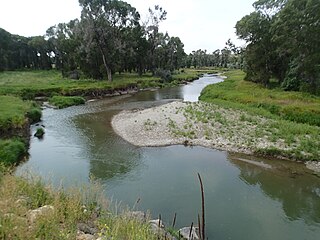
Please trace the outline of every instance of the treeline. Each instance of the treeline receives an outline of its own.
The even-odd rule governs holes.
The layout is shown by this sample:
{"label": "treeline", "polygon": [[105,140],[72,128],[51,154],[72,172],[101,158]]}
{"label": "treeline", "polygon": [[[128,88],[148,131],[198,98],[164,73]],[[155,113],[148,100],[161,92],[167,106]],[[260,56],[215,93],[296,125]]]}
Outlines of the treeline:
{"label": "treeline", "polygon": [[184,64],[187,68],[193,67],[196,68],[207,67],[230,68],[243,69],[244,60],[242,52],[243,52],[243,48],[237,47],[232,43],[230,39],[226,42],[226,46],[222,50],[218,49],[211,53],[209,53],[205,50],[200,49],[196,51],[191,51],[193,52],[186,56]]}
{"label": "treeline", "polygon": [[13,70],[26,68],[35,69],[50,69],[52,61],[50,57],[51,50],[49,46],[47,41],[42,36],[30,37],[28,38],[16,35],[13,35],[3,29],[0,28],[0,71],[7,70]]}
{"label": "treeline", "polygon": [[241,64],[236,56],[235,46],[228,40],[226,49],[218,50],[209,55],[205,50],[194,51],[188,55],[184,52],[184,45],[179,37],[174,37],[159,31],[159,24],[166,19],[167,12],[159,6],[149,9],[149,13],[146,19],[142,21],[139,12],[129,4],[123,1],[115,0],[78,0],[82,9],[80,19],[76,19],[66,23],[60,23],[49,28],[44,36],[40,36],[28,38],[10,34],[1,28],[0,33],[0,70],[13,70],[26,68],[35,69],[49,69],[53,67],[62,71],[63,76],[77,78],[81,72],[88,77],[96,79],[112,79],[112,74],[116,72],[134,71],[140,74],[149,71],[156,75],[166,75],[182,67],[203,67],[207,66],[226,67],[239,67]]}
{"label": "treeline", "polygon": [[320,0],[259,0],[254,3],[255,11],[249,15],[242,18],[236,25],[236,31],[238,36],[247,42],[247,46],[244,53],[245,63],[245,70],[247,74],[247,79],[252,81],[261,83],[267,86],[273,78],[277,80],[285,90],[308,91],[316,94],[320,93]]}
{"label": "treeline", "polygon": [[47,30],[45,36],[27,38],[10,34],[1,28],[0,35],[0,70],[12,70],[25,68],[38,69],[47,69],[54,67],[62,71],[64,76],[69,76],[71,72],[73,77],[78,77],[73,74],[82,71],[86,76],[96,79],[106,78],[111,81],[113,72],[135,71],[141,74],[146,71],[157,72],[162,69],[173,71],[182,67],[185,55],[183,42],[178,38],[171,36],[167,33],[160,33],[159,28],[160,23],[166,19],[167,12],[158,6],[150,9],[148,18],[142,23],[138,11],[128,3],[117,0],[78,0],[82,10],[80,19],[73,20],[68,23],[61,23],[51,27]]}

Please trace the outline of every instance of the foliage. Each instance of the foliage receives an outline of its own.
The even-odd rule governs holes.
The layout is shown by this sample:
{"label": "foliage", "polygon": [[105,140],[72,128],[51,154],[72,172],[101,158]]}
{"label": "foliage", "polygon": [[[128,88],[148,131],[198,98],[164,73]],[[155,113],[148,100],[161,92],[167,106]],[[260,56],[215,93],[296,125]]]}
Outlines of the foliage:
{"label": "foliage", "polygon": [[[164,34],[159,31],[159,24],[166,19],[166,11],[157,5],[153,9],[149,8],[149,14],[146,21],[140,23],[140,14],[134,7],[124,1],[116,0],[79,0],[81,11],[81,18],[72,20],[67,23],[60,23],[48,28],[45,36],[37,36],[28,38],[11,34],[0,28],[0,71],[23,69],[48,69],[55,68],[61,71],[64,77],[70,77],[70,72],[83,72],[88,78],[99,79],[107,78],[110,82],[115,72],[136,71],[140,76],[147,71],[154,73],[155,69],[159,68],[172,71],[184,66],[184,46],[179,37],[171,36],[168,33]],[[25,94],[26,100],[33,97],[26,90]]]}
{"label": "foliage", "polygon": [[242,49],[236,46],[232,43],[230,39],[226,42],[226,46],[222,49],[218,49],[211,53],[209,53],[205,50],[200,49],[196,51],[192,51],[189,55],[185,57],[184,61],[184,65],[188,68],[192,66],[195,68],[211,67],[224,68],[234,68],[238,69],[243,67],[243,58]]}
{"label": "foliage", "polygon": [[50,47],[47,41],[43,37],[39,36],[33,37],[28,37],[28,38],[16,35],[13,35],[1,28],[0,29],[0,71],[9,70],[13,70],[25,68],[40,69],[47,69],[51,68],[51,61],[49,55],[46,53],[50,53],[52,49]]}
{"label": "foliage", "polygon": [[25,143],[18,139],[2,140],[0,138],[0,164],[2,164],[2,163],[7,166],[14,165],[27,153],[27,149],[26,148]]}
{"label": "foliage", "polygon": [[49,99],[49,101],[50,103],[59,108],[59,109],[64,108],[75,105],[80,105],[85,103],[85,99],[83,97],[75,96],[54,96]]}
{"label": "foliage", "polygon": [[34,136],[40,139],[44,137],[42,136],[46,133],[45,132],[43,128],[37,128],[36,130],[36,134],[35,132]]}
{"label": "foliage", "polygon": [[157,69],[155,72],[155,76],[156,76],[160,77],[163,82],[170,82],[172,80],[172,76],[170,71],[169,70]]}
{"label": "foliage", "polygon": [[275,118],[279,118],[312,125],[320,126],[320,98],[316,96],[305,93],[292,92],[284,91],[278,88],[274,89],[267,89],[260,85],[243,80],[245,74],[241,71],[230,71],[225,74],[229,77],[224,82],[206,87],[203,91],[200,97],[201,100],[210,102],[227,104],[232,107],[233,106],[248,110],[257,114]]}
{"label": "foliage", "polygon": [[40,121],[41,119],[42,113],[40,108],[36,107],[32,107],[27,113],[27,117],[28,117],[31,123],[35,123]]}
{"label": "foliage", "polygon": [[255,12],[242,18],[236,25],[236,30],[239,37],[247,42],[247,46],[244,54],[246,63],[245,70],[247,74],[247,79],[256,82],[262,83],[268,87],[272,78],[276,78],[285,90],[306,91],[316,94],[320,94],[320,69],[319,65],[320,61],[320,33],[319,29],[320,25],[320,6],[318,1],[314,0],[259,0],[254,3]]}

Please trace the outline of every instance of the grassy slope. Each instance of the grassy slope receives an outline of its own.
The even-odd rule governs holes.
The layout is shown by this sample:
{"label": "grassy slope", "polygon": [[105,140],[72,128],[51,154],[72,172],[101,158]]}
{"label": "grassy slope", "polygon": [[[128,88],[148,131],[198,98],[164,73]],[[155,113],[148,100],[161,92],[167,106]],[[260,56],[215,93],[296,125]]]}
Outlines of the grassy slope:
{"label": "grassy slope", "polygon": [[270,116],[276,116],[282,119],[289,120],[301,123],[306,123],[312,125],[320,126],[320,97],[314,96],[306,93],[296,92],[286,92],[280,89],[267,89],[260,85],[248,81],[244,81],[243,79],[245,75],[242,71],[238,70],[234,71],[226,72],[227,80],[219,84],[208,86],[202,93],[200,99],[207,102],[222,103],[226,100],[225,104],[236,105],[243,108],[250,109],[253,111]]}
{"label": "grassy slope", "polygon": [[[102,236],[112,237],[112,239],[139,239],[143,240],[164,239],[152,233],[148,224],[140,222],[127,216],[129,215],[125,213],[116,216],[112,211],[108,209],[108,203],[103,197],[101,189],[95,184],[87,188],[66,191],[60,190],[53,190],[49,187],[44,185],[38,180],[34,178],[27,180],[7,174],[3,174],[0,178],[0,239],[76,239],[78,223],[89,223],[94,226],[98,231],[98,236]],[[54,211],[41,217],[38,217],[34,223],[28,222],[28,211],[39,208],[46,205],[50,205],[54,207]],[[102,210],[96,211],[100,206]],[[84,205],[86,210],[84,212]]]}
{"label": "grassy slope", "polygon": [[0,129],[6,129],[12,127],[19,128],[17,127],[22,127],[26,122],[27,121],[26,116],[27,112],[30,111],[30,110],[32,106],[31,102],[28,102],[24,101],[17,97],[11,96],[0,96]]}
{"label": "grassy slope", "polygon": [[[227,108],[244,110],[253,116],[262,116],[273,120],[268,124],[262,124],[255,132],[255,136],[247,136],[251,138],[266,138],[273,142],[282,141],[289,147],[285,150],[277,147],[265,148],[255,148],[256,152],[268,155],[281,156],[292,159],[303,160],[320,160],[320,130],[319,126],[320,116],[320,98],[308,94],[297,92],[285,92],[280,89],[267,89],[255,83],[244,81],[244,73],[238,70],[227,72],[228,77],[224,82],[209,86],[203,90],[200,100],[216,104]],[[240,121],[247,121],[247,119],[243,119]]]}
{"label": "grassy slope", "polygon": [[11,96],[0,96],[0,164],[3,163],[6,165],[10,165],[14,164],[19,160],[26,154],[27,150],[25,142],[21,139],[15,136],[11,139],[7,139],[5,140],[1,138],[8,134],[16,134],[20,131],[24,131],[24,126],[25,128],[28,121],[27,116],[38,110],[33,107],[32,103],[28,101],[24,101],[17,97]]}

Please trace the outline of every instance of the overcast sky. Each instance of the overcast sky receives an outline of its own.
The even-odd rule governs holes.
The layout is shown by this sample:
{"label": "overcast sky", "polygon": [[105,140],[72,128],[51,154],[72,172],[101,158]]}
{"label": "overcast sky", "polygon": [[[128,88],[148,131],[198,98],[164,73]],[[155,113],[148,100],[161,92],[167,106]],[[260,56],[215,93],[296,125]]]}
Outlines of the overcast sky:
{"label": "overcast sky", "polygon": [[[178,36],[185,45],[185,50],[188,54],[191,50],[206,49],[210,52],[224,47],[226,41],[230,38],[239,45],[242,43],[237,40],[234,27],[237,21],[247,14],[253,11],[252,3],[256,0],[128,0],[126,1],[138,10],[143,18],[146,15],[148,8],[157,4],[161,6],[168,12],[167,16],[167,20],[161,23],[161,31],[167,31],[170,36]],[[3,28],[11,33],[26,36],[44,35],[46,30],[51,26],[61,22],[67,22],[72,19],[80,18],[80,8],[77,0],[1,0],[0,7],[0,28]]]}

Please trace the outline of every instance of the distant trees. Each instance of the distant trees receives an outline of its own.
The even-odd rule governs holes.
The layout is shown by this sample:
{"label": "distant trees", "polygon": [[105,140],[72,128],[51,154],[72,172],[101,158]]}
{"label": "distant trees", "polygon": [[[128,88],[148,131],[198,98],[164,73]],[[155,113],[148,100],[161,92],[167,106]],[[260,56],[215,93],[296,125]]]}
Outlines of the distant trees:
{"label": "distant trees", "polygon": [[51,50],[46,40],[41,36],[32,37],[28,38],[16,35],[13,35],[3,29],[0,28],[0,71],[8,70],[12,70],[24,68],[37,69],[46,69],[51,68],[50,54]]}
{"label": "distant trees", "polygon": [[79,53],[78,55],[79,40],[76,33],[79,24],[79,20],[75,19],[67,23],[60,23],[57,25],[50,27],[46,32],[46,37],[49,45],[51,46],[53,54],[51,56],[52,61],[57,69],[62,71],[63,76],[67,76],[68,72],[76,70],[78,67],[78,59]]}
{"label": "distant trees", "polygon": [[299,90],[308,91],[314,93],[320,93],[320,2],[317,0],[259,0],[254,3],[255,12],[242,18],[236,25],[237,35],[247,42],[245,53],[247,79],[253,81],[262,83],[267,86],[272,78],[278,79],[282,87],[287,90]]}
{"label": "distant trees", "polygon": [[226,42],[226,46],[222,49],[218,49],[211,53],[209,53],[205,50],[200,49],[192,52],[186,57],[184,62],[184,66],[189,68],[192,66],[195,68],[208,67],[212,67],[235,68],[239,68],[239,69],[243,67],[243,57],[242,53],[243,49],[237,47],[232,43],[230,39]]}
{"label": "distant trees", "polygon": [[140,15],[136,9],[126,2],[118,0],[79,0],[82,11],[80,20],[76,19],[66,23],[60,23],[47,29],[45,36],[26,38],[12,35],[4,31],[0,31],[0,70],[12,70],[22,68],[47,69],[53,66],[62,71],[64,77],[75,71],[80,71],[87,76],[96,79],[106,78],[111,82],[113,72],[135,71],[141,74],[146,71],[166,70],[173,71],[183,66],[185,57],[184,46],[179,38],[159,31],[159,24],[166,19],[167,12],[159,6],[149,9],[149,15],[146,21],[141,24]]}

